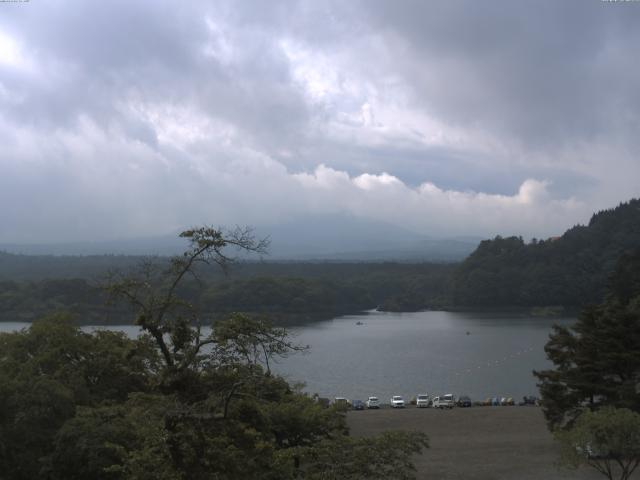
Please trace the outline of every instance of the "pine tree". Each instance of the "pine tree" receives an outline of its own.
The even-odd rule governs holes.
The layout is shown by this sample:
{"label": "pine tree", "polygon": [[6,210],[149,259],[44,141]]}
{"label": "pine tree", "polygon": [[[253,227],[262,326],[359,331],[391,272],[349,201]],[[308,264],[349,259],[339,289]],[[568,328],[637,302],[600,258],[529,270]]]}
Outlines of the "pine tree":
{"label": "pine tree", "polygon": [[603,304],[584,308],[576,324],[569,328],[556,326],[545,349],[555,368],[534,373],[540,381],[539,385],[546,419],[551,428],[573,423],[584,408],[595,410],[608,405],[640,412],[640,248],[633,253],[622,256],[609,283],[609,291]]}

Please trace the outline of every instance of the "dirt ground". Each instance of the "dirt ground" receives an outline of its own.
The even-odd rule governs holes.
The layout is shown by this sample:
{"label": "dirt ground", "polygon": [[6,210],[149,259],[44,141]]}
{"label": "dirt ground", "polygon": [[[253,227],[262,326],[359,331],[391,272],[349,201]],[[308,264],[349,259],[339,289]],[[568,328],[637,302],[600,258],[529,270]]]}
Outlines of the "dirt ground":
{"label": "dirt ground", "polygon": [[[385,409],[348,412],[347,420],[353,436],[370,436],[388,430],[419,430],[428,434],[431,446],[415,459],[418,479],[504,480],[605,479],[602,475],[588,468],[576,471],[561,469],[557,466],[557,448],[553,438],[547,429],[541,409],[537,407],[484,407],[458,408],[448,411],[410,407],[405,409]],[[633,478],[640,478],[637,471]]]}

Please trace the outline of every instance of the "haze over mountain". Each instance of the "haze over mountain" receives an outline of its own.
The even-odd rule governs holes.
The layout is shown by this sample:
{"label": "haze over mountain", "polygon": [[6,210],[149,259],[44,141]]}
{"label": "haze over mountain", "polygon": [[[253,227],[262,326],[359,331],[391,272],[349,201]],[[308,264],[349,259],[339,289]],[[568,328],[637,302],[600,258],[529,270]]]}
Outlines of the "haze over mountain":
{"label": "haze over mountain", "polygon": [[[262,238],[268,237],[271,242],[266,260],[305,260],[370,261],[374,260],[391,261],[460,261],[473,251],[482,238],[478,237],[441,238],[422,235],[394,225],[343,215],[335,215],[300,219],[268,228],[254,229],[255,236]],[[187,244],[175,234],[96,242],[45,243],[35,244],[0,244],[0,250],[12,253],[34,255],[174,255],[182,252]]]}

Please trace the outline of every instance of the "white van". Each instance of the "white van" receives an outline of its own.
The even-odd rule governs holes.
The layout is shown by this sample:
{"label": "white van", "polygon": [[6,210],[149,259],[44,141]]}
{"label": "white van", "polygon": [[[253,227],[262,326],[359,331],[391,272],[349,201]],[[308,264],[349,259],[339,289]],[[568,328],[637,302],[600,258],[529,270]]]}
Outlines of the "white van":
{"label": "white van", "polygon": [[432,405],[434,408],[438,408],[442,409],[446,408],[451,409],[454,407],[454,398],[453,394],[445,394],[447,395],[438,396],[434,397]]}
{"label": "white van", "polygon": [[416,406],[419,408],[426,408],[430,406],[431,404],[431,399],[429,395],[427,394],[418,394],[416,398]]}

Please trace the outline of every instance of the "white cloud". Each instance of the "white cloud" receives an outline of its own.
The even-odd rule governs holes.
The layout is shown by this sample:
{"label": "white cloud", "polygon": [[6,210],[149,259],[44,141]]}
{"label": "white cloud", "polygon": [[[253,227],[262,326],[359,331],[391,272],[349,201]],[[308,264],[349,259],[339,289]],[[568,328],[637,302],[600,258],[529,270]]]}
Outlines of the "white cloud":
{"label": "white cloud", "polygon": [[[398,225],[421,233],[442,235],[512,233],[539,236],[557,233],[573,219],[585,215],[585,206],[572,198],[555,200],[549,195],[547,182],[528,179],[512,196],[445,190],[427,182],[413,189],[389,173],[350,175],[346,172],[321,165],[309,173],[291,173],[280,163],[261,153],[236,144],[192,134],[201,124],[197,115],[165,108],[153,112],[164,112],[161,122],[152,122],[159,133],[158,148],[122,135],[120,129],[104,129],[87,118],[80,118],[73,129],[56,131],[55,135],[39,138],[31,132],[15,131],[11,162],[5,158],[2,168],[6,173],[1,190],[4,204],[23,191],[32,191],[37,201],[15,202],[11,213],[3,210],[1,241],[21,241],[48,238],[52,240],[109,238],[164,233],[195,223],[246,223],[268,225],[302,215],[345,213]],[[177,134],[164,134],[163,129],[173,133],[172,121],[181,124]]]}
{"label": "white cloud", "polygon": [[584,222],[590,213],[588,206],[574,198],[554,199],[547,190],[549,182],[527,178],[513,195],[488,194],[481,192],[444,190],[431,183],[424,183],[416,188],[409,187],[395,177],[386,173],[378,174],[365,174],[351,178],[344,172],[321,166],[311,174],[302,174],[293,176],[306,188],[305,195],[313,198],[320,191],[323,201],[313,203],[324,205],[325,213],[344,212],[401,226],[421,233],[441,235],[465,235],[480,234],[490,236],[496,234],[534,236],[554,235],[567,229],[569,219],[579,219]]}
{"label": "white cloud", "polygon": [[31,63],[25,54],[22,48],[16,40],[9,35],[4,33],[0,29],[0,66],[4,65],[9,67],[21,69],[27,69],[31,67]]}
{"label": "white cloud", "polygon": [[[261,3],[222,2],[213,9],[197,3],[181,7],[172,2],[103,4],[98,11],[78,5],[72,17],[64,2],[15,11],[0,21],[0,202],[13,207],[0,210],[0,241],[98,239],[163,233],[195,223],[271,225],[296,216],[341,213],[388,222],[430,235],[553,235],[589,218],[590,213],[639,194],[638,129],[640,122],[639,69],[634,67],[636,31],[627,23],[637,10],[607,9],[559,5],[542,9],[521,4],[479,7],[472,1],[443,7],[440,18],[420,2],[398,6],[374,2],[285,3],[266,7]],[[561,43],[569,24],[571,41]]]}
{"label": "white cloud", "polygon": [[363,174],[353,179],[354,185],[363,190],[373,190],[379,188],[390,188],[402,186],[402,182],[397,178],[385,172],[379,175]]}

